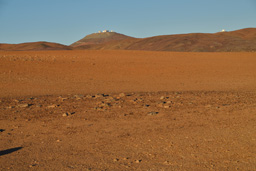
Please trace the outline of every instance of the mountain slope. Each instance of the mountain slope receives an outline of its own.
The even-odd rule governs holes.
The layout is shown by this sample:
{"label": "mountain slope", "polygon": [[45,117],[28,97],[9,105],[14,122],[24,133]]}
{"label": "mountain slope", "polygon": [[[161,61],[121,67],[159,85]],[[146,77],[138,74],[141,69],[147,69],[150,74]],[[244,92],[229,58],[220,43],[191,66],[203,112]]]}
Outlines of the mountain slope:
{"label": "mountain slope", "polygon": [[82,46],[89,47],[86,45],[92,45],[105,43],[113,41],[128,39],[133,38],[119,33],[113,32],[106,32],[104,33],[94,33],[86,36],[80,40],[70,45],[72,47],[77,47]]}
{"label": "mountain slope", "polygon": [[72,50],[72,47],[71,47],[64,45],[56,43],[46,42],[28,42],[30,43],[13,44],[0,44],[0,50],[13,51],[30,51],[35,50],[33,51],[42,50]]}
{"label": "mountain slope", "polygon": [[140,39],[135,38],[109,42],[100,44],[94,44],[83,48],[86,49],[114,49],[137,50],[162,51],[170,51],[193,52],[220,52],[237,51],[235,52],[244,51],[256,51],[256,28],[249,28],[228,32],[222,32],[210,34],[211,33],[194,33],[186,34],[168,35],[158,36]]}

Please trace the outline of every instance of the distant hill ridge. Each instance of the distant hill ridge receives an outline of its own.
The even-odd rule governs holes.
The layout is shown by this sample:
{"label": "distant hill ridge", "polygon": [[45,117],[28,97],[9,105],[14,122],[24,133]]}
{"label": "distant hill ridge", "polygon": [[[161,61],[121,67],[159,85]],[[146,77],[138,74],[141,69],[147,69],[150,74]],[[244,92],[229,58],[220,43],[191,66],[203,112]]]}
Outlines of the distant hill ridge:
{"label": "distant hill ridge", "polygon": [[70,46],[75,47],[83,46],[85,45],[100,44],[109,42],[114,41],[127,39],[131,38],[133,38],[119,33],[113,32],[102,32],[100,33],[94,33],[86,36],[80,40],[70,45]]}
{"label": "distant hill ridge", "polygon": [[46,42],[28,42],[30,43],[13,44],[0,44],[0,50],[13,51],[31,51],[48,50],[71,50],[72,48],[68,46],[56,43]]}
{"label": "distant hill ridge", "polygon": [[192,33],[186,34],[164,35],[145,38],[135,38],[118,33],[114,32],[95,33],[88,35],[81,39],[75,42],[69,46],[63,45],[57,43],[41,42],[36,42],[17,44],[0,44],[0,50],[74,50],[78,49],[111,50],[136,50],[159,51],[167,51],[190,52],[256,52],[256,28],[246,28],[238,30],[226,32],[208,33]]}
{"label": "distant hill ridge", "polygon": [[125,39],[118,41],[109,42],[100,44],[96,44],[89,46],[83,48],[85,49],[94,49],[99,50],[108,49],[137,50],[160,51],[167,51],[190,52],[230,52],[234,51],[235,52],[246,51],[250,52],[252,51],[256,51],[256,28],[248,28],[239,30],[227,32],[209,33],[193,33],[187,34],[165,35],[157,36],[146,38],[141,38]]}

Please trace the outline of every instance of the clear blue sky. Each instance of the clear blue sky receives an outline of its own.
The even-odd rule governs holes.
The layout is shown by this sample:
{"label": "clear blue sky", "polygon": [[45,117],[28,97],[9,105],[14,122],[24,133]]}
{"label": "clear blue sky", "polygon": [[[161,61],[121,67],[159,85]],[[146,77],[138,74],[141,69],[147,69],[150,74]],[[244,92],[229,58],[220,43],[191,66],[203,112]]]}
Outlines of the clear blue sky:
{"label": "clear blue sky", "polygon": [[256,0],[128,0],[50,0],[0,0],[0,43],[16,43],[40,41],[56,42],[68,45],[82,38],[86,35],[105,29],[113,30],[117,32],[136,37],[148,37],[160,35],[187,33],[199,32],[204,33],[213,33],[225,29],[228,31],[250,27],[256,27]]}

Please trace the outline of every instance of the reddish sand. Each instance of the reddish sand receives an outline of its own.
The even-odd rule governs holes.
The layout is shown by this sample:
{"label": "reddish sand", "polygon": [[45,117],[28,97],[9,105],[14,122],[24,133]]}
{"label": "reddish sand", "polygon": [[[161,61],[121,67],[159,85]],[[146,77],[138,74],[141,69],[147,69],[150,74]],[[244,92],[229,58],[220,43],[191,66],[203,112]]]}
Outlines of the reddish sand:
{"label": "reddish sand", "polygon": [[72,170],[207,170],[256,170],[256,53],[183,53],[161,52],[125,51],[69,51],[5,52],[1,51],[0,59],[0,170]]}
{"label": "reddish sand", "polygon": [[198,90],[213,91],[220,91],[229,90],[240,91],[255,90],[256,80],[256,53],[181,53],[159,52],[118,51],[48,51],[44,52],[0,52],[0,78],[1,82],[0,87],[1,91],[0,96],[4,97],[11,96],[16,96],[64,94],[70,93],[74,94],[81,93],[98,93],[121,92],[135,92],[166,91],[194,91]]}

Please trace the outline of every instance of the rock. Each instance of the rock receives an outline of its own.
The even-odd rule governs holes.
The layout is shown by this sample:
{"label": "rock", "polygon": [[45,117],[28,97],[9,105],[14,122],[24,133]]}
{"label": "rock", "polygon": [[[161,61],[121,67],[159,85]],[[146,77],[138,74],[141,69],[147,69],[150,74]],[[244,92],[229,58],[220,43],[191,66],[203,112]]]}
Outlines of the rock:
{"label": "rock", "polygon": [[77,100],[81,100],[82,97],[83,99],[84,95],[80,95],[82,94],[78,95],[74,95],[74,98]]}
{"label": "rock", "polygon": [[161,96],[160,99],[161,100],[165,99],[165,97],[163,96]]}
{"label": "rock", "polygon": [[33,105],[34,104],[18,104],[17,107],[24,108],[26,108]]}
{"label": "rock", "polygon": [[123,93],[120,93],[119,96],[120,97],[124,97],[127,96]]}
{"label": "rock", "polygon": [[37,166],[37,164],[33,164],[28,166],[31,168],[35,166]]}
{"label": "rock", "polygon": [[171,165],[171,162],[169,161],[165,161],[164,164],[167,165]]}
{"label": "rock", "polygon": [[65,113],[61,116],[65,116],[64,117],[69,115],[67,114],[69,113]]}
{"label": "rock", "polygon": [[49,108],[54,108],[59,106],[60,105],[53,104],[46,107]]}
{"label": "rock", "polygon": [[60,101],[62,102],[68,99],[68,98],[59,97]]}
{"label": "rock", "polygon": [[97,94],[93,97],[95,98],[99,98],[104,96],[101,94]]}
{"label": "rock", "polygon": [[118,160],[120,159],[116,158],[112,160],[115,162],[120,161]]}
{"label": "rock", "polygon": [[110,107],[111,105],[111,103],[103,103],[102,106],[106,107]]}
{"label": "rock", "polygon": [[103,110],[103,107],[94,107],[95,110]]}
{"label": "rock", "polygon": [[9,107],[5,107],[8,109],[14,108],[14,106],[7,106]]}
{"label": "rock", "polygon": [[163,107],[167,109],[171,107],[168,105],[164,105],[165,106]]}
{"label": "rock", "polygon": [[161,95],[160,100],[169,99],[169,97],[162,96]]}
{"label": "rock", "polygon": [[142,160],[135,160],[135,163],[139,163],[143,161]]}
{"label": "rock", "polygon": [[70,116],[76,113],[74,112],[67,112],[63,114],[62,116],[66,117],[64,116]]}
{"label": "rock", "polygon": [[156,115],[160,112],[156,112],[152,111],[153,112],[149,112],[148,115]]}
{"label": "rock", "polygon": [[86,95],[86,98],[92,99],[90,98],[94,97],[90,95]]}

